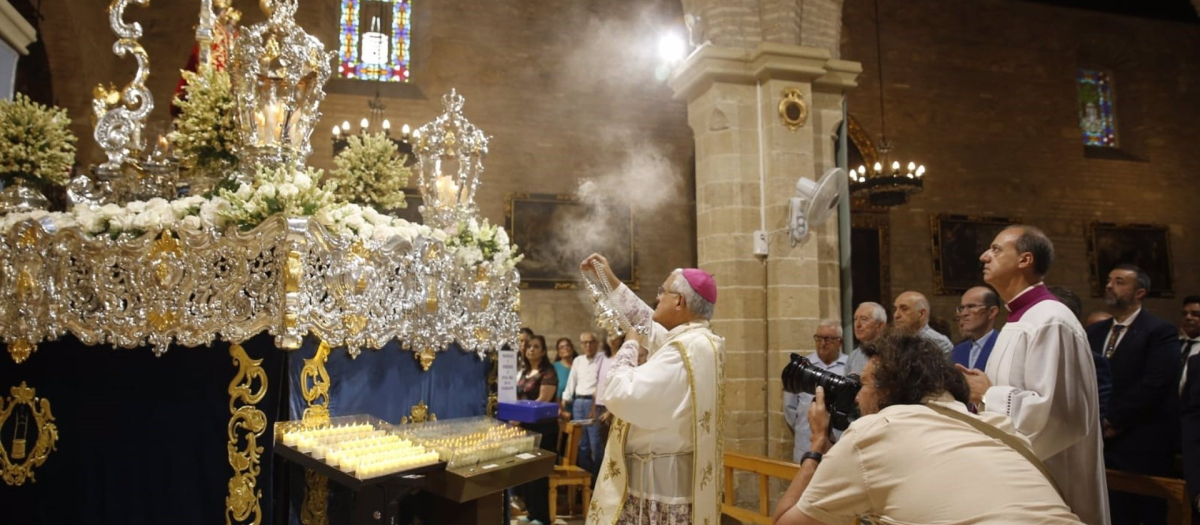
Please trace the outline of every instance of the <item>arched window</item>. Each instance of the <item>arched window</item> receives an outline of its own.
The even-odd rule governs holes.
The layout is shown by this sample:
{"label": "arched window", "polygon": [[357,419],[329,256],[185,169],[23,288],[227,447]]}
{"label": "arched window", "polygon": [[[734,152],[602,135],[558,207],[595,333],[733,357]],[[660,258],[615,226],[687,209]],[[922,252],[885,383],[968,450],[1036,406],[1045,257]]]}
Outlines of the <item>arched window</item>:
{"label": "arched window", "polygon": [[1079,98],[1079,120],[1085,146],[1108,148],[1118,147],[1117,136],[1116,117],[1111,74],[1104,71],[1085,69],[1079,69],[1077,81]]}
{"label": "arched window", "polygon": [[372,81],[405,83],[409,81],[411,57],[410,50],[411,0],[341,0],[340,44],[338,78]]}

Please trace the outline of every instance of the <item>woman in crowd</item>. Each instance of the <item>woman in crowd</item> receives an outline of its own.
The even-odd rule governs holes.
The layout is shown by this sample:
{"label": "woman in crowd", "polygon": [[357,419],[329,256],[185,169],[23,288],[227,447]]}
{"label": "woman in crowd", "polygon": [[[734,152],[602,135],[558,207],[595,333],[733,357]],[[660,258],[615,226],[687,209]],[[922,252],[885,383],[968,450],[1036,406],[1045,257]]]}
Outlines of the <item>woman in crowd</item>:
{"label": "woman in crowd", "polygon": [[[517,396],[519,400],[525,400],[545,402],[555,402],[559,384],[555,368],[546,356],[546,342],[544,336],[535,335],[529,338],[524,351],[525,358],[517,386]],[[516,487],[515,493],[525,501],[529,521],[544,524],[552,524],[549,514],[549,504],[548,497],[549,487],[547,478],[541,478]],[[555,452],[558,429],[556,420],[550,419],[542,422],[520,424],[523,428],[541,434],[541,448]]]}
{"label": "woman in crowd", "polygon": [[571,339],[566,337],[562,337],[556,342],[557,359],[554,363],[554,367],[557,374],[558,383],[556,399],[561,399],[568,380],[572,363],[577,354],[576,350]]}

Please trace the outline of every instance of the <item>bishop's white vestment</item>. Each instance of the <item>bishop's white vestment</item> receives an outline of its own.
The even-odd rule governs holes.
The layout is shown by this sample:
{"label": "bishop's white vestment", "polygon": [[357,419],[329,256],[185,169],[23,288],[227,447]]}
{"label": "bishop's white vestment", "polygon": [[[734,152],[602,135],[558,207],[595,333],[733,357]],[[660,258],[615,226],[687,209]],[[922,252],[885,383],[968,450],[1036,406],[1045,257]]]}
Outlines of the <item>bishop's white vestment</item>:
{"label": "bishop's white vestment", "polygon": [[694,321],[669,330],[651,321],[653,311],[624,285],[613,291],[609,299],[636,326],[654,326],[645,342],[651,353],[645,364],[637,366],[637,342],[629,341],[619,350],[608,372],[604,399],[614,421],[587,518],[588,525],[638,524],[645,525],[715,525],[719,524],[722,480],[724,339],[712,333],[708,321]]}
{"label": "bishop's white vestment", "polygon": [[1011,313],[997,340],[986,366],[986,372],[993,386],[984,393],[984,410],[1009,416],[1019,431],[1030,439],[1034,453],[1042,460],[1062,491],[1064,500],[1082,521],[1091,525],[1110,525],[1099,413],[1096,370],[1086,335],[1073,313],[1050,293],[1043,284],[1025,290],[1007,305]]}

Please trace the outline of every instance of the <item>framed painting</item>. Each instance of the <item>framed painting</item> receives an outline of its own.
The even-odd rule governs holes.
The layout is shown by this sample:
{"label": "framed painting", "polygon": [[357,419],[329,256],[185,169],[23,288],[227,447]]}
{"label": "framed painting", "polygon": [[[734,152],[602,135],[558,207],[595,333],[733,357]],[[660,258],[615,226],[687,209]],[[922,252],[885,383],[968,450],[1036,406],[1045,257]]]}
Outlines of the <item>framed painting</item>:
{"label": "framed painting", "polygon": [[979,257],[991,244],[997,234],[1008,226],[1020,222],[1016,219],[997,217],[935,214],[931,216],[934,293],[938,295],[958,295],[975,286],[983,284],[982,267]]}
{"label": "framed painting", "polygon": [[630,205],[616,202],[581,202],[576,196],[568,194],[508,194],[506,206],[506,226],[512,240],[525,257],[517,267],[521,275],[522,287],[533,288],[576,289],[581,279],[579,263],[591,253],[599,253],[606,256],[619,279],[636,291],[638,284],[634,219]]}
{"label": "framed painting", "polygon": [[1169,227],[1165,225],[1139,224],[1117,224],[1096,222],[1088,225],[1087,240],[1092,297],[1103,297],[1109,271],[1118,264],[1133,264],[1144,270],[1150,276],[1151,284],[1148,297],[1174,297],[1174,286]]}

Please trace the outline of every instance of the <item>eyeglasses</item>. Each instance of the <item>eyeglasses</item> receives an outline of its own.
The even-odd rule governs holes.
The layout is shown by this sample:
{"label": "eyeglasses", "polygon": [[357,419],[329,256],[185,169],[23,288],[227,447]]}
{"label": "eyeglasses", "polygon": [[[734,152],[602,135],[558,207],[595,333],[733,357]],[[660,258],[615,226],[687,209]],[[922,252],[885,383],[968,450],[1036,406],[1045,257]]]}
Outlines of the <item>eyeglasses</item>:
{"label": "eyeglasses", "polygon": [[956,306],[955,311],[960,314],[968,310],[974,310],[986,307],[986,305],[980,304],[968,304]]}
{"label": "eyeglasses", "polygon": [[660,297],[666,294],[672,294],[679,295],[679,293],[667,290],[664,287],[660,286],[658,288],[656,297]]}
{"label": "eyeglasses", "polygon": [[581,341],[581,344],[587,345],[592,344],[598,344],[598,341],[596,340],[583,340],[585,341]]}
{"label": "eyeglasses", "polygon": [[814,342],[819,343],[834,343],[842,340],[842,337],[832,336],[826,336],[814,335],[813,338]]}

